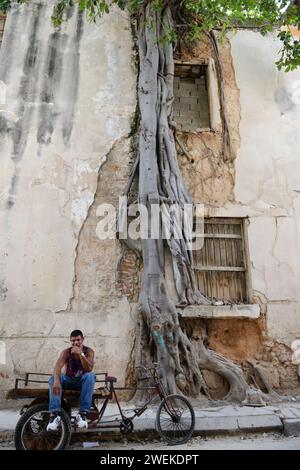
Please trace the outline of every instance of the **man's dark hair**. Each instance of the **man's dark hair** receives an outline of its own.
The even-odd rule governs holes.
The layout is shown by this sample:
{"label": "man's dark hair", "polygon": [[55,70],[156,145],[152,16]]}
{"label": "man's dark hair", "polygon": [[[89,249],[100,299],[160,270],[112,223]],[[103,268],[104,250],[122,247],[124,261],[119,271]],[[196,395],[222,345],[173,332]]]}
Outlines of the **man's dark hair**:
{"label": "man's dark hair", "polygon": [[83,335],[82,331],[77,329],[78,330],[73,330],[70,335],[70,337],[74,337],[81,336],[83,339]]}

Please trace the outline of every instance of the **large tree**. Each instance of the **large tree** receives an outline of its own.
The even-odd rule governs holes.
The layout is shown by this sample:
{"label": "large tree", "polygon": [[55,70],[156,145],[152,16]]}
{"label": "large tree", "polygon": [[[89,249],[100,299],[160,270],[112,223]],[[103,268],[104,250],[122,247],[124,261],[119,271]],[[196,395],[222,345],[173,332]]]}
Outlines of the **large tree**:
{"label": "large tree", "polygon": [[[181,327],[176,308],[169,295],[165,277],[165,251],[169,250],[172,258],[175,284],[181,304],[201,304],[211,302],[198,290],[193,269],[192,254],[188,243],[190,235],[180,223],[184,205],[192,202],[181,176],[177,160],[175,137],[176,125],[172,118],[174,65],[173,50],[178,40],[189,42],[202,39],[203,35],[211,40],[216,53],[218,53],[218,43],[214,31],[218,30],[219,39],[229,29],[250,25],[265,34],[276,28],[283,47],[276,65],[286,71],[295,69],[300,63],[300,42],[294,39],[290,30],[291,26],[300,27],[300,2],[284,0],[80,0],[59,0],[54,9],[52,20],[57,27],[64,19],[64,11],[78,2],[80,10],[85,10],[91,20],[108,13],[112,4],[127,10],[135,17],[139,55],[138,100],[140,117],[139,126],[139,143],[136,161],[125,192],[129,194],[134,176],[138,171],[138,191],[139,203],[147,207],[149,215],[154,204],[161,208],[159,230],[162,235],[166,224],[170,225],[170,236],[165,240],[161,237],[157,239],[143,238],[140,247],[143,264],[136,335],[136,363],[148,362],[151,357],[160,363],[168,390],[175,394],[179,389],[185,394],[195,396],[202,392],[209,394],[201,371],[205,369],[215,372],[227,380],[229,384],[227,399],[240,401],[246,399],[250,389],[244,377],[241,367],[208,348],[205,343],[205,334],[194,344]],[[227,128],[223,108],[223,132],[225,145]],[[10,7],[10,1],[0,1],[0,9]],[[219,79],[222,80],[222,64],[219,62]],[[174,204],[180,209],[174,212],[170,208]]]}

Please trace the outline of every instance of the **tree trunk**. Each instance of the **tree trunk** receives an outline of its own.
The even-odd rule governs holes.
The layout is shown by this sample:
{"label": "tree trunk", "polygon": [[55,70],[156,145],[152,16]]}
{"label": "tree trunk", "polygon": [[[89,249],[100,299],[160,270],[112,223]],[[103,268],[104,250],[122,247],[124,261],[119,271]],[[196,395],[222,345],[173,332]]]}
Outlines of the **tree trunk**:
{"label": "tree trunk", "polygon": [[[172,28],[171,12],[168,6],[162,11],[154,11],[149,3],[140,14],[138,25],[138,41],[140,65],[138,96],[141,119],[139,143],[139,203],[145,206],[151,215],[151,207],[156,204],[162,209],[165,219],[159,218],[160,234],[164,232],[166,220],[170,222],[170,238],[165,241],[161,238],[157,239],[142,239],[143,268],[139,303],[140,313],[139,326],[137,330],[137,346],[136,363],[142,363],[150,359],[149,353],[160,363],[167,388],[170,393],[178,393],[178,388],[187,395],[198,396],[200,392],[209,393],[201,373],[201,368],[213,371],[221,375],[229,382],[230,390],[227,398],[240,401],[245,399],[248,386],[239,367],[213,351],[206,349],[204,339],[200,339],[196,348],[180,327],[178,315],[174,304],[169,296],[165,278],[165,249],[170,250],[173,262],[174,280],[181,304],[201,304],[210,302],[198,290],[192,265],[192,254],[187,244],[189,236],[185,228],[179,230],[181,238],[177,237],[184,204],[192,204],[192,202],[180,175],[173,132],[170,124],[172,116],[174,64],[172,43],[163,39],[164,31]],[[173,203],[181,209],[174,214],[170,209]]]}

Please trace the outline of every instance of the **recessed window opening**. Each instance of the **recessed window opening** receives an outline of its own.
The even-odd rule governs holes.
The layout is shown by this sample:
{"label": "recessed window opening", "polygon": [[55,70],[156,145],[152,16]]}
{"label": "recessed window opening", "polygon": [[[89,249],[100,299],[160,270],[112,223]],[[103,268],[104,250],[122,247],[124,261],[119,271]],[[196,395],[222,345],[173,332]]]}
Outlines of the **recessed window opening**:
{"label": "recessed window opening", "polygon": [[204,245],[202,249],[193,251],[194,265],[199,290],[208,297],[217,300],[221,300],[225,303],[233,303],[238,304],[251,302],[250,277],[247,250],[248,251],[245,219],[237,218],[208,218],[204,220]]}
{"label": "recessed window opening", "polygon": [[175,63],[174,84],[174,97],[173,116],[179,130],[188,132],[210,127],[209,106],[208,91],[207,64],[197,64]]}

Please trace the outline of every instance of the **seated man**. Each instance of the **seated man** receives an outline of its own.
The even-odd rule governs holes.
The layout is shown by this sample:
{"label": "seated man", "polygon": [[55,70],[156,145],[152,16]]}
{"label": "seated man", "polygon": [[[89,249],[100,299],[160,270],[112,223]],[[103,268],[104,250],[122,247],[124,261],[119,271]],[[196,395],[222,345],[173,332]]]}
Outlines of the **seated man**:
{"label": "seated man", "polygon": [[[54,369],[54,374],[49,380],[49,410],[51,413],[49,422],[47,427],[47,431],[54,431],[58,429],[61,419],[59,415],[61,408],[61,403],[62,389],[75,390],[81,391],[80,398],[80,407],[79,412],[76,418],[77,427],[82,429],[88,427],[86,416],[91,407],[96,377],[92,371],[94,363],[94,351],[90,348],[83,345],[84,340],[83,333],[79,330],[73,330],[70,335],[71,347],[62,351]],[[61,375],[61,370],[66,364],[66,373]]]}

